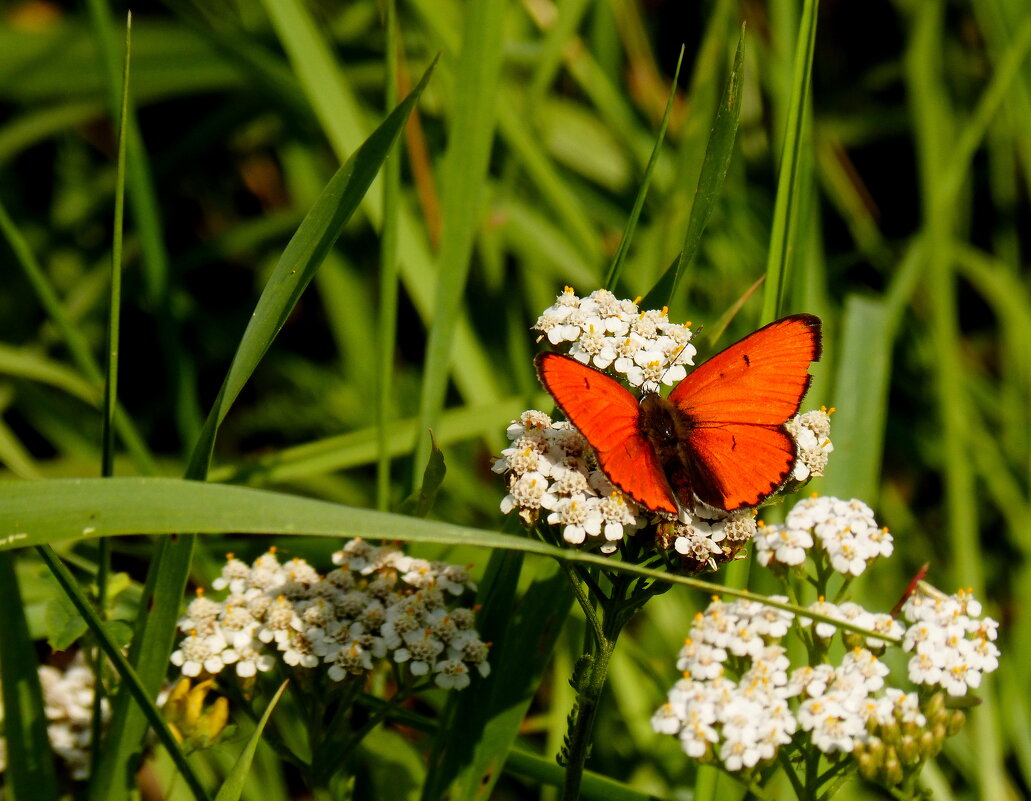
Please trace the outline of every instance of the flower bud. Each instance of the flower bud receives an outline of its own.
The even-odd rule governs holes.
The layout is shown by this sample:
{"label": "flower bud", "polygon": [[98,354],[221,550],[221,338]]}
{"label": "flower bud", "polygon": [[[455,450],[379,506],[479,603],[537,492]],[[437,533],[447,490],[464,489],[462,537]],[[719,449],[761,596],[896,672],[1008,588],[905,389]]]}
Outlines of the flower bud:
{"label": "flower bud", "polygon": [[945,710],[945,705],[946,701],[944,692],[936,692],[929,697],[925,703],[923,709],[924,713],[930,724],[936,723],[938,718]]}
{"label": "flower bud", "polygon": [[965,713],[961,710],[957,709],[953,710],[947,721],[946,728],[948,736],[953,736],[961,730],[965,722]]}
{"label": "flower bud", "polygon": [[909,734],[905,734],[901,739],[901,743],[899,753],[903,764],[908,767],[912,767],[920,763],[922,757],[917,739]]}
{"label": "flower bud", "polygon": [[870,781],[875,781],[878,775],[880,766],[877,760],[873,758],[869,752],[865,751],[860,751],[860,746],[857,745],[855,752],[859,772],[862,777]]}
{"label": "flower bud", "polygon": [[902,782],[903,776],[903,769],[896,750],[892,747],[888,747],[882,765],[882,775],[888,784],[896,785]]}

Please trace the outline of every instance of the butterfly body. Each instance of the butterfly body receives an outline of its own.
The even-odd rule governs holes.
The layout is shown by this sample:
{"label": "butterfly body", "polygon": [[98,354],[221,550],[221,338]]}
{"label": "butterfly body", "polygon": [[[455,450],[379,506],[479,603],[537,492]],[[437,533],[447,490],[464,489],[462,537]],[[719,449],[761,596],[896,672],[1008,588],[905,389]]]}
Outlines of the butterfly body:
{"label": "butterfly body", "polygon": [[[669,400],[654,392],[644,393],[640,401],[639,430],[652,449],[670,488],[670,494],[675,496],[679,505],[691,509],[694,505],[694,501],[690,476],[689,460],[691,455],[685,445],[689,440],[692,425],[690,419],[685,415]],[[676,487],[681,491],[673,492],[671,487]]]}
{"label": "butterfly body", "polygon": [[783,424],[797,412],[811,379],[807,369],[821,354],[821,324],[813,315],[796,315],[778,320],[725,349],[695,369],[666,397],[647,391],[639,400],[613,378],[572,358],[550,353],[537,356],[538,376],[568,419],[582,432],[598,456],[599,465],[613,484],[646,508],[669,514],[695,509],[697,501],[728,511],[758,504],[781,486],[793,468],[798,448]]}

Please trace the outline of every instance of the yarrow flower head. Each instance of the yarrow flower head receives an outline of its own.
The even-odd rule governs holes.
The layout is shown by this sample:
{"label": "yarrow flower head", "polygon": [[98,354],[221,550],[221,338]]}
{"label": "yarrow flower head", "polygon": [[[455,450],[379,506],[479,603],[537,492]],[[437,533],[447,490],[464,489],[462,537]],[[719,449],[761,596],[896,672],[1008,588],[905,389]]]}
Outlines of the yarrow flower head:
{"label": "yarrow flower head", "polygon": [[[945,739],[962,728],[963,712],[946,707],[947,697],[966,695],[998,666],[997,622],[981,615],[981,605],[968,590],[948,596],[921,582],[901,607],[901,617],[869,611],[853,601],[831,602],[821,597],[809,605],[804,616],[786,610],[786,596],[770,596],[765,602],[714,599],[703,612],[697,613],[676,664],[681,676],[651,720],[655,731],[678,737],[687,756],[716,764],[730,773],[746,773],[773,765],[780,748],[790,744],[794,754],[821,753],[830,761],[852,759],[862,776],[890,787],[899,786],[942,748]],[[760,564],[778,568],[777,574],[786,584],[793,579],[783,568],[803,569],[807,560],[827,560],[830,546],[850,535],[867,559],[890,552],[890,538],[876,526],[869,508],[857,501],[817,498],[795,505],[783,526],[761,526],[755,536]],[[893,676],[888,664],[899,664],[899,651],[910,654],[906,676]],[[790,664],[788,642],[793,636],[805,645],[790,651],[807,657],[806,664]],[[819,761],[793,758],[785,769],[818,770]],[[848,581],[857,572],[839,568]],[[798,776],[798,787],[808,780]]]}
{"label": "yarrow flower head", "polygon": [[603,370],[610,369],[632,386],[655,390],[661,384],[671,385],[686,376],[684,365],[691,365],[697,349],[691,344],[692,333],[689,326],[670,322],[665,310],[640,310],[635,302],[618,299],[608,290],[598,290],[585,298],[579,298],[568,286],[553,305],[544,311],[533,327],[554,346],[570,342],[569,355],[584,363]]}
{"label": "yarrow flower head", "polygon": [[302,558],[280,563],[274,548],[248,565],[230,554],[214,587],[230,591],[224,601],[212,601],[200,590],[178,623],[184,636],[170,658],[186,678],[216,674],[232,666],[237,676],[246,680],[271,670],[281,662],[291,669],[324,669],[333,682],[367,675],[386,659],[406,668],[413,678],[430,677],[438,687],[461,688],[469,684],[471,674],[489,675],[488,648],[475,630],[473,611],[454,602],[461,596],[476,589],[465,567],[410,557],[393,545],[377,546],[357,538],[332,555],[336,568],[323,576]]}
{"label": "yarrow flower head", "polygon": [[994,671],[998,666],[999,648],[995,645],[998,623],[990,618],[979,618],[981,607],[969,590],[946,596],[924,584],[906,600],[901,614],[911,624],[906,632],[902,648],[913,654],[908,663],[909,677],[914,683],[943,689],[951,696],[963,696],[979,686],[983,674]]}
{"label": "yarrow flower head", "polygon": [[[517,513],[528,527],[544,523],[556,527],[565,544],[615,553],[627,536],[646,528],[648,536],[640,538],[635,547],[659,550],[673,569],[688,573],[707,571],[737,557],[755,532],[754,510],[747,507],[728,513],[699,502],[675,515],[649,510],[612,484],[600,467],[591,445],[570,422],[556,421],[542,411],[526,411],[506,430],[510,444],[495,461],[492,469],[505,477],[508,491],[500,503],[503,514]],[[618,298],[603,289],[581,298],[569,286],[533,325],[551,345],[566,349],[570,357],[610,375],[634,392],[656,392],[685,378],[696,354],[690,324],[671,323],[666,310],[643,310],[633,301]],[[796,440],[798,458],[788,481],[792,489],[822,471],[832,447],[829,437],[829,412],[820,411],[794,417],[786,426]]]}
{"label": "yarrow flower head", "polygon": [[[92,670],[87,665],[82,651],[78,651],[69,663],[61,667],[50,665],[39,665],[38,676],[42,691],[48,738],[64,774],[72,780],[79,781],[88,778],[90,770],[95,678]],[[0,749],[0,775],[6,770],[7,762],[6,740],[2,740],[4,747]],[[107,699],[101,701],[102,723],[106,725],[110,714]],[[3,726],[3,709],[0,705],[0,730]]]}
{"label": "yarrow flower head", "polygon": [[762,566],[793,567],[803,563],[809,550],[815,547],[835,571],[850,577],[859,576],[877,556],[890,556],[893,551],[893,539],[888,530],[877,526],[872,510],[860,500],[843,501],[832,497],[814,497],[798,502],[788,515],[784,524],[764,526],[759,529],[755,536],[756,558]]}

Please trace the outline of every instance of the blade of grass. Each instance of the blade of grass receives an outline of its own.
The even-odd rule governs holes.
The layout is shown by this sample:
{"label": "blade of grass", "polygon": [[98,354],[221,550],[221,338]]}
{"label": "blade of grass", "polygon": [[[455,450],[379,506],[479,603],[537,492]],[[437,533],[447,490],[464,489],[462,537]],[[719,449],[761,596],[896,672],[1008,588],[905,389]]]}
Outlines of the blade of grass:
{"label": "blade of grass", "polygon": [[6,423],[0,418],[0,461],[13,475],[23,479],[37,480],[44,477],[42,470],[38,467],[32,455]]}
{"label": "blade of grass", "polygon": [[834,384],[834,396],[841,405],[833,419],[834,454],[829,463],[823,485],[824,494],[844,498],[859,498],[876,508],[881,479],[881,465],[887,413],[893,331],[889,325],[884,304],[879,301],[853,295],[846,300],[837,372]]}
{"label": "blade of grass", "polygon": [[242,795],[261,736],[270,718],[272,713],[286,689],[288,682],[284,681],[270,701],[266,709],[251,735],[244,749],[236,761],[231,771],[218,791],[214,801],[238,801]]}
{"label": "blade of grass", "polygon": [[4,626],[0,626],[0,685],[4,716],[4,735],[7,747],[7,762],[3,783],[12,801],[56,801],[59,797],[53,754],[48,737],[47,720],[39,678],[34,644],[30,636],[14,566],[16,555],[12,553],[0,553],[0,603],[6,611]]}
{"label": "blade of grass", "polygon": [[[564,776],[564,768],[551,759],[542,757],[520,748],[512,748],[508,753],[504,772],[523,776],[544,785],[561,788]],[[585,771],[581,788],[581,798],[587,801],[654,801],[655,796],[635,789],[598,773]]]}
{"label": "blade of grass", "polygon": [[[573,598],[566,575],[552,564],[536,565],[533,581],[524,594],[516,600],[515,593],[521,559],[516,560],[512,554],[495,554],[491,559],[501,558],[506,564],[508,581],[492,580],[489,585],[493,593],[502,585],[501,597],[488,597],[484,604],[486,615],[478,622],[486,640],[495,643],[492,653],[492,674],[489,680],[469,689],[476,693],[457,697],[450,728],[466,733],[462,738],[447,738],[437,778],[444,786],[443,796],[465,801],[489,797],[535,694],[572,605]],[[441,792],[427,783],[424,799],[443,797]]]}
{"label": "blade of grass", "polygon": [[[120,329],[125,186],[126,168],[126,152],[131,42],[131,12],[126,20],[123,72],[117,148],[117,157],[111,273],[109,288],[107,341],[102,426],[102,476],[113,476],[115,444],[113,424],[117,402],[118,380],[118,359],[120,340]],[[106,577],[103,560],[101,566],[101,608],[103,608],[103,581]]]}
{"label": "blade of grass", "polygon": [[[916,6],[903,67],[912,109],[924,220],[920,234],[926,245],[926,302],[929,308],[937,414],[940,423],[945,525],[952,556],[954,586],[970,587],[976,595],[984,596],[985,566],[981,552],[979,516],[974,469],[966,453],[966,422],[970,405],[967,376],[961,358],[962,347],[958,290],[954,264],[952,232],[959,223],[960,204],[942,196],[952,189],[942,168],[962,153],[957,147],[966,139],[958,131],[945,76],[942,52],[944,9],[933,4]],[[982,692],[982,704],[971,726],[975,770],[972,778],[982,798],[994,798],[1006,795],[1003,749],[996,723],[998,712],[990,684]],[[985,104],[991,103],[991,93],[986,93]]]}
{"label": "blade of grass", "polygon": [[[115,444],[113,423],[117,404],[122,275],[122,248],[123,244],[127,130],[131,44],[131,11],[126,18],[122,88],[117,145],[117,157],[111,273],[109,288],[106,363],[102,417],[102,454],[101,475],[108,478],[114,475]],[[94,657],[95,685],[91,741],[99,744],[102,739],[103,709],[106,701],[104,691],[104,661],[98,654]],[[106,619],[110,562],[110,543],[105,540],[98,546],[96,583],[97,587],[97,610],[101,619]],[[100,758],[100,748],[93,748],[91,755],[92,772]]]}
{"label": "blade of grass", "polygon": [[454,72],[461,77],[454,86],[453,111],[449,123],[448,144],[443,167],[441,204],[443,219],[441,246],[437,263],[437,285],[433,318],[426,347],[419,410],[419,432],[412,469],[411,486],[416,487],[429,452],[428,430],[436,426],[444,405],[457,320],[471,263],[475,231],[480,226],[482,201],[488,173],[491,146],[494,139],[503,54],[503,25],[507,4],[502,0],[481,0],[468,8],[464,20],[462,41]]}
{"label": "blade of grass", "polygon": [[48,359],[37,352],[26,349],[15,348],[0,342],[0,375],[30,380],[58,389],[98,409],[102,407],[102,395],[98,386],[84,379],[80,373],[58,362]]}
{"label": "blade of grass", "polygon": [[661,151],[677,91],[679,76],[685,49],[683,45],[680,51],[663,117],[657,137],[618,248],[605,280],[604,287],[613,291],[620,278],[623,264],[639,218],[659,155]]}
{"label": "blade of grass", "polygon": [[[394,356],[397,332],[398,278],[398,232],[401,183],[401,147],[399,142],[394,145],[392,159],[389,155],[384,165],[383,222],[381,231],[380,292],[377,345],[376,400],[378,443],[376,506],[382,511],[388,510],[390,499],[390,478],[389,425]],[[399,35],[395,0],[386,0],[386,54],[385,104],[388,109],[396,106],[398,91]]]}
{"label": "blade of grass", "polygon": [[784,290],[794,255],[796,208],[799,202],[799,168],[802,146],[805,136],[809,89],[811,84],[812,61],[815,45],[818,0],[805,0],[797,39],[787,125],[780,159],[775,207],[771,229],[766,272],[766,282],[761,322],[768,323],[779,316],[782,307]]}
{"label": "blade of grass", "polygon": [[193,454],[187,472],[188,477],[197,478],[205,476],[209,467],[217,431],[230,407],[268,349],[321,262],[362,200],[432,73],[436,61],[424,73],[418,85],[335,174],[286,247],[259,300]]}
{"label": "blade of grass", "polygon": [[[153,176],[131,98],[126,100],[125,115],[119,117],[127,139],[126,177],[140,251],[146,297],[151,307],[155,309],[158,334],[174,400],[171,407],[181,439],[186,443],[193,432],[193,422],[200,417],[197,398],[189,389],[193,384],[193,380],[183,380],[183,372],[189,369],[184,351],[175,347],[180,338],[170,305],[172,296],[168,255]],[[108,0],[88,0],[88,6],[101,61],[112,117],[119,115],[122,104],[122,74],[118,48],[114,34],[116,29]]]}
{"label": "blade of grass", "polygon": [[[378,455],[378,428],[374,426],[284,449],[251,462],[212,469],[208,480],[251,484],[276,483],[375,463]],[[449,445],[482,436],[486,437],[502,428],[527,408],[526,399],[519,398],[486,407],[472,407],[446,410],[434,432],[441,445]],[[393,422],[388,446],[390,455],[399,456],[410,452],[417,422],[413,417]],[[536,409],[550,402],[550,396],[538,393],[530,397]]]}
{"label": "blade of grass", "polygon": [[[267,350],[349,218],[357,208],[433,72],[434,61],[426,71],[418,85],[335,174],[286,247],[257,304],[193,452],[185,476],[201,480],[207,475],[218,429],[231,406]],[[187,534],[162,540],[149,572],[142,605],[153,612],[141,617],[130,656],[145,687],[156,691],[165,672],[174,637],[176,620],[190,567],[195,536]],[[115,775],[140,746],[146,723],[125,692],[117,696],[107,748],[97,771],[101,778],[91,785],[93,801],[116,791]],[[181,532],[197,530],[188,526],[177,529]]]}
{"label": "blade of grass", "polygon": [[683,247],[677,260],[664,274],[644,298],[641,308],[657,308],[670,305],[685,271],[692,262],[728,171],[741,111],[745,30],[742,26],[732,68],[720,103],[717,109],[698,180],[698,184],[685,235]]}
{"label": "blade of grass", "polygon": [[182,479],[117,477],[104,479],[51,479],[35,482],[0,482],[0,550],[104,536],[136,534],[174,534],[178,532],[275,534],[285,536],[349,537],[496,548],[548,556],[563,562],[584,564],[669,583],[690,586],[711,594],[723,594],[747,599],[832,624],[846,630],[895,641],[886,635],[876,635],[854,625],[753,593],[633,564],[615,561],[603,555],[552,546],[538,540],[486,530],[335,504],[271,491]]}

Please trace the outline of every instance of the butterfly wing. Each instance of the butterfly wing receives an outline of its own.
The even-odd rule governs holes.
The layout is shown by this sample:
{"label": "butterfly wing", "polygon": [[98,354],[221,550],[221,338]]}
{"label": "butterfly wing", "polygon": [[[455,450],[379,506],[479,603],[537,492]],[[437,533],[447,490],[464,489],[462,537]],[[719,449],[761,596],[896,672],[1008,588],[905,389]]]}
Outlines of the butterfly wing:
{"label": "butterfly wing", "polygon": [[756,505],[787,479],[796,459],[796,445],[783,424],[797,412],[810,383],[809,365],[821,357],[821,321],[813,315],[793,315],[776,321],[733,344],[691,372],[672,392],[669,399],[689,421],[689,433],[683,445],[694,494],[707,504],[727,510]]}
{"label": "butterfly wing", "polygon": [[595,451],[601,468],[615,486],[647,508],[676,514],[677,505],[654,451],[640,431],[640,409],[637,399],[614,379],[567,356],[545,352],[536,358],[538,376],[567,418],[584,436]]}

